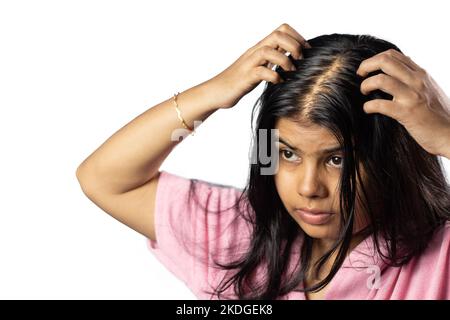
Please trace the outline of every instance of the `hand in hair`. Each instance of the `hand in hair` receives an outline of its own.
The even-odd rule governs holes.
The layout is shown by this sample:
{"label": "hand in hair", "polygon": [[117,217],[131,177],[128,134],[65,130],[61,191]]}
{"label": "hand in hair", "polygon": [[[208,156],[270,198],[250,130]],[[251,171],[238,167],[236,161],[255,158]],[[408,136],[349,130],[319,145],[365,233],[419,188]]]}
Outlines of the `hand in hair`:
{"label": "hand in hair", "polygon": [[373,90],[379,89],[393,96],[393,100],[377,99],[371,100],[365,103],[363,108],[366,113],[380,113],[395,119],[404,126],[415,140],[429,153],[450,158],[450,100],[430,75],[407,56],[394,49],[389,49],[363,61],[357,70],[357,74],[363,77],[367,76],[370,72],[380,69],[384,72],[367,78],[361,84],[361,93],[366,94]]}
{"label": "hand in hair", "polygon": [[231,108],[236,105],[241,98],[252,90],[263,80],[273,83],[279,83],[284,81],[277,71],[272,70],[272,66],[279,65],[286,71],[294,71],[295,67],[291,59],[284,54],[288,52],[296,59],[302,58],[302,47],[310,48],[310,46],[303,37],[293,28],[284,22],[283,24],[273,31],[258,43],[247,50],[233,63],[227,68],[219,74],[208,81],[221,93],[216,94],[221,100],[220,105],[224,108]]}

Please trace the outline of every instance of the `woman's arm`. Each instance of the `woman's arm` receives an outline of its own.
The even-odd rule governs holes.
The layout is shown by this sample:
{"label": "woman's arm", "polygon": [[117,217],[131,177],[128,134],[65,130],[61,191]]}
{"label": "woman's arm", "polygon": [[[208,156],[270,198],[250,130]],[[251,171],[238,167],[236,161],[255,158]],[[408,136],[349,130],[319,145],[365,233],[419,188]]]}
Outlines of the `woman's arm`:
{"label": "woman's arm", "polygon": [[[87,158],[77,169],[77,177],[84,194],[101,209],[117,220],[150,239],[156,241],[156,233],[154,221],[154,214],[159,174],[158,170],[161,164],[178,142],[179,132],[184,136],[188,131],[183,127],[175,111],[173,97],[144,112],[114,134]],[[216,90],[212,82],[208,81],[180,93],[177,98],[178,106],[185,121],[192,128],[193,119],[202,121],[219,108],[212,96]]]}
{"label": "woman's arm", "polygon": [[[158,170],[161,164],[179,142],[178,138],[184,129],[178,117],[171,97],[141,114],[115,133],[87,158],[77,169],[77,177],[84,193],[96,204],[116,219],[151,239],[155,240],[154,213],[157,185],[159,177]],[[301,54],[301,44],[305,44],[304,38],[288,25],[283,24],[265,38],[249,49],[225,70],[211,79],[185,91],[178,95],[177,101],[182,117],[192,129],[196,121],[203,121],[219,108],[232,108],[245,95],[252,90],[262,81],[278,82],[282,80],[278,73],[268,68],[272,64],[280,65],[286,70],[290,70],[294,67],[291,61],[283,52],[289,52],[299,58]]]}
{"label": "woman's arm", "polygon": [[[81,185],[87,188],[99,188],[104,192],[115,194],[123,193],[138,187],[154,177],[163,161],[180,141],[173,138],[186,131],[177,116],[174,106],[173,96],[141,114],[115,133],[81,163],[77,170],[77,176]],[[183,118],[190,127],[194,128],[194,121],[203,121],[220,108],[214,97],[217,93],[217,88],[213,87],[215,83],[209,80],[178,94],[177,102]]]}
{"label": "woman's arm", "polygon": [[[148,110],[133,120],[113,135],[88,157],[77,169],[77,176],[82,183],[95,183],[99,187],[111,193],[122,193],[142,185],[156,174],[160,165],[178,142],[170,138],[175,130],[183,129],[173,106],[172,97]],[[274,82],[282,81],[279,74],[267,67],[271,64],[281,65],[286,70],[292,70],[293,64],[283,52],[289,52],[299,58],[301,54],[301,44],[305,44],[304,38],[295,30],[286,24],[282,25],[244,53],[229,67],[211,79],[178,95],[178,103],[182,116],[192,129],[195,121],[203,121],[216,110],[220,108],[232,108],[245,95],[252,90],[263,80]]]}

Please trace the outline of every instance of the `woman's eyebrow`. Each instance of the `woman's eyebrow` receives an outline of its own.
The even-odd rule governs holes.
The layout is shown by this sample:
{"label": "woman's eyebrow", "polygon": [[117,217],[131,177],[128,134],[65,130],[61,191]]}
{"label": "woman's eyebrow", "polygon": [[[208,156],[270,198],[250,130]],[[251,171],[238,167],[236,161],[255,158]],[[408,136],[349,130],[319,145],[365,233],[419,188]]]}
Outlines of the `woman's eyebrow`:
{"label": "woman's eyebrow", "polygon": [[[335,152],[344,150],[342,149],[344,148],[340,145],[339,145],[332,147],[320,150],[321,151],[319,151],[315,153],[322,154],[326,154]],[[281,138],[280,136],[278,141],[284,144],[294,151],[303,152],[302,150],[293,146],[292,146]]]}

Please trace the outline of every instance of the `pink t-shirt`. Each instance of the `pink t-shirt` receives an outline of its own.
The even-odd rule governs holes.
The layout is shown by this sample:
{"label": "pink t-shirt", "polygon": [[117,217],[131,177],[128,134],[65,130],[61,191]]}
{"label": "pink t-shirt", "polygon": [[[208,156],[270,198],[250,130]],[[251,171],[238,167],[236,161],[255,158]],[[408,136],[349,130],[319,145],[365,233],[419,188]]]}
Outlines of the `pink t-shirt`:
{"label": "pink t-shirt", "polygon": [[[234,204],[242,193],[241,189],[206,182],[201,180],[197,181],[196,193],[199,203],[193,200],[187,205],[190,179],[166,172],[161,171],[157,188],[155,214],[155,229],[157,242],[147,239],[148,248],[166,268],[186,284],[198,299],[218,299],[215,295],[205,291],[213,291],[225,275],[229,275],[227,271],[214,267],[213,258],[223,263],[235,258],[247,248],[251,232],[248,223],[239,215],[233,223],[236,213],[235,208],[220,214],[212,213],[205,215],[201,205],[205,205],[208,210],[218,211],[228,208]],[[425,252],[401,267],[389,267],[376,255],[371,236],[364,240],[349,254],[343,264],[326,289],[325,299],[450,299],[450,220],[435,235]],[[293,291],[280,299],[305,299],[305,293]],[[233,295],[232,285],[224,294]],[[234,251],[224,250],[231,245],[236,246]],[[180,243],[180,235],[184,241]]]}

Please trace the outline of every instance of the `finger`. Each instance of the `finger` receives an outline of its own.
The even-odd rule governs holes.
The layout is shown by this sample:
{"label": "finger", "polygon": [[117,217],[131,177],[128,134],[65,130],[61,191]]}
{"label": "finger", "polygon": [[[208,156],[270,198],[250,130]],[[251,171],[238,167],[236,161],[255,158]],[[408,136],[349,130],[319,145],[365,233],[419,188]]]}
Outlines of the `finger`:
{"label": "finger", "polygon": [[374,90],[379,89],[389,94],[398,98],[405,96],[411,90],[408,86],[399,80],[391,76],[384,74],[378,74],[365,79],[361,84],[361,92],[365,95]]}
{"label": "finger", "polygon": [[286,50],[281,47],[278,46],[276,49],[278,51],[284,54],[288,53],[287,52]]}
{"label": "finger", "polygon": [[[287,51],[280,47],[279,46],[276,50],[280,52],[285,55]],[[267,66],[270,70],[271,69],[276,65],[270,62],[268,62]]]}
{"label": "finger", "polygon": [[398,116],[397,104],[394,102],[390,100],[382,99],[374,99],[364,103],[363,108],[366,113],[370,114],[375,113],[379,113],[390,117],[397,120]]}
{"label": "finger", "polygon": [[[270,47],[277,50],[277,51],[285,53],[289,50],[295,54],[295,48],[300,47],[297,41],[286,34],[283,34],[276,39],[273,40],[274,34],[272,33],[260,41],[246,52],[250,55],[253,55],[257,51],[266,46]],[[285,44],[281,46],[279,39],[280,38],[284,38],[280,40]],[[285,48],[292,48],[286,50]],[[279,30],[278,33],[282,33]],[[285,38],[289,38],[287,39],[287,41]]]}
{"label": "finger", "polygon": [[292,37],[288,34],[280,31],[276,31],[268,37],[266,41],[266,45],[268,45],[274,48],[281,48],[286,52],[290,52],[296,59],[300,59],[302,55],[302,48],[300,43],[296,39]]}
{"label": "finger", "polygon": [[302,58],[302,45],[306,47],[311,47],[301,35],[286,24],[283,24],[259,42],[254,46],[248,50],[249,54],[252,54],[260,48],[266,45],[276,48],[281,47],[286,52],[290,52],[292,56],[298,59]]}
{"label": "finger", "polygon": [[382,69],[381,70],[385,73],[393,77],[398,79],[404,83],[408,85],[413,86],[415,82],[415,76],[412,69],[405,64],[397,58],[395,53],[389,53],[385,51],[372,57],[367,59],[362,62],[357,70],[357,74],[363,77],[367,76],[371,72]]}
{"label": "finger", "polygon": [[422,69],[422,68],[415,63],[410,57],[396,50],[392,50],[392,53],[394,57],[401,61],[412,70],[414,71],[418,71]]}
{"label": "finger", "polygon": [[284,82],[284,81],[279,74],[275,71],[266,68],[262,66],[258,66],[260,67],[257,67],[255,72],[257,79],[255,80],[260,81],[264,81],[262,80],[275,84]]}
{"label": "finger", "polygon": [[285,71],[294,71],[295,67],[289,58],[284,54],[268,46],[265,46],[256,51],[254,55],[255,59],[255,65],[267,65],[270,70],[270,66],[277,65],[281,66]]}
{"label": "finger", "polygon": [[305,47],[307,48],[311,48],[311,46],[309,44],[302,35],[301,35],[293,28],[289,25],[285,23],[284,23],[277,29],[279,30],[287,33],[292,37],[294,38]]}

